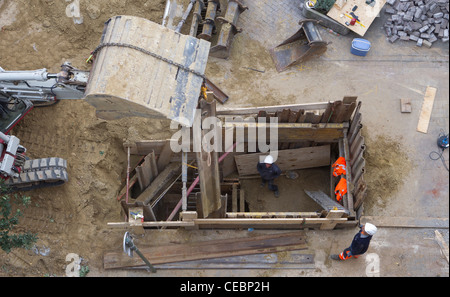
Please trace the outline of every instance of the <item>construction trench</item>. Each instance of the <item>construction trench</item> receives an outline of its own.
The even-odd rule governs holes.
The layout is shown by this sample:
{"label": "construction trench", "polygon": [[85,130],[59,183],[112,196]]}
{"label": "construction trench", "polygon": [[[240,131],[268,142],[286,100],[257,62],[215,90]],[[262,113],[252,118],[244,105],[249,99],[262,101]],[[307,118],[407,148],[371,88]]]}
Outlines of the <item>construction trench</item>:
{"label": "construction trench", "polygon": [[[247,153],[252,140],[247,137],[240,151],[225,149],[225,139],[220,142],[224,145],[220,153],[212,151],[210,156],[187,152],[183,162],[183,153],[174,154],[170,150],[170,140],[142,140],[125,146],[130,146],[130,154],[142,156],[143,162],[133,169],[128,200],[121,199],[123,209],[133,224],[141,224],[140,219],[136,220],[130,213],[138,213],[143,215],[142,227],[169,227],[173,226],[195,228],[288,228],[296,229],[304,227],[311,228],[329,229],[356,226],[360,215],[356,215],[364,202],[366,185],[364,179],[365,161],[363,155],[365,144],[360,132],[361,125],[360,103],[356,102],[356,97],[347,97],[340,101],[303,105],[229,110],[215,114],[227,118],[235,127],[220,129],[220,137],[224,137],[226,131],[235,135],[241,125],[244,135],[248,134],[251,127],[244,128],[249,122],[254,124],[254,129],[267,129],[270,118],[276,118],[278,128],[277,163],[284,174],[279,183],[287,182],[300,185],[294,189],[299,194],[287,196],[281,184],[281,200],[287,200],[282,204],[269,206],[269,201],[277,202],[276,198],[266,195],[255,198],[252,192],[256,188],[253,180],[260,181],[256,166],[262,153]],[[345,194],[341,205],[335,201],[335,188],[340,179],[345,177],[348,183],[354,184],[353,190]],[[340,156],[347,160],[347,175],[334,177],[332,165]],[[189,188],[185,201],[180,208],[183,184],[180,178],[183,165],[186,169],[186,182]],[[318,171],[317,177],[321,182],[311,184],[311,189],[303,179],[314,171]],[[205,163],[202,168],[196,164],[211,157],[211,167]],[[196,176],[204,176],[209,182],[198,182]],[[233,122],[234,117],[245,118],[246,122]],[[268,204],[267,208],[258,207],[258,201],[263,204]],[[202,175],[195,166],[208,172]],[[211,108],[215,110],[215,102],[211,102]],[[256,122],[256,118],[264,118],[264,121]],[[205,191],[210,191],[208,195],[201,195]],[[219,182],[211,181],[216,176]],[[123,190],[119,197],[124,198]],[[355,118],[351,117],[355,111]]]}
{"label": "construction trench", "polygon": [[[64,274],[66,254],[74,252],[82,256],[94,276],[302,276],[368,276],[364,260],[341,266],[329,261],[329,255],[346,247],[363,221],[380,223],[379,233],[369,251],[382,257],[381,275],[448,275],[435,241],[420,240],[433,237],[438,228],[448,241],[448,182],[443,181],[438,162],[429,164],[416,156],[416,135],[407,129],[415,125],[426,87],[433,86],[438,90],[435,103],[443,110],[442,115],[434,110],[427,139],[432,145],[439,126],[448,126],[448,103],[442,103],[448,93],[448,70],[448,43],[436,41],[431,49],[423,46],[419,55],[411,44],[385,39],[386,30],[377,28],[386,24],[388,12],[375,19],[366,36],[374,45],[367,57],[355,57],[346,49],[348,36],[331,34],[326,27],[315,25],[329,48],[304,62],[300,54],[297,64],[279,70],[269,51],[280,46],[286,38],[303,35],[299,20],[303,18],[297,2],[247,1],[221,1],[221,10],[214,13],[216,1],[208,1],[208,11],[201,11],[201,18],[216,19],[215,28],[208,21],[196,32],[210,41],[210,46],[191,38],[199,8],[195,5],[181,29],[180,47],[162,38],[157,30],[123,41],[144,48],[142,41],[161,38],[162,48],[157,54],[170,54],[172,62],[184,64],[185,46],[193,42],[197,45],[193,69],[208,76],[205,94],[197,74],[188,71],[172,72],[165,63],[156,64],[140,50],[111,45],[99,49],[92,65],[86,66],[92,72],[85,102],[64,101],[50,108],[63,118],[52,117],[45,126],[40,117],[47,115],[45,109],[35,110],[14,129],[31,154],[61,155],[68,160],[69,184],[49,190],[38,190],[31,194],[36,206],[25,213],[25,227],[42,233],[35,250],[2,255],[2,264],[6,275]],[[85,24],[81,25],[72,20],[62,31],[73,26],[79,29],[100,18],[86,48],[66,55],[48,52],[62,60],[72,56],[74,65],[82,64],[100,42],[116,42],[113,35],[106,34],[102,23],[117,16],[137,16],[175,31],[190,1],[177,0],[165,11],[167,1],[147,1],[142,12],[135,5],[112,2],[111,7],[80,2]],[[198,115],[217,117],[223,126],[213,135],[222,138],[220,152],[172,152],[170,141],[179,128],[168,129],[170,122],[185,111],[190,126]],[[277,162],[284,174],[275,180],[281,191],[278,198],[266,187],[262,188],[256,165],[262,153],[254,150],[260,136],[250,137],[254,131],[266,129],[265,142],[270,143],[270,124],[275,118],[278,125]],[[127,100],[143,96],[142,81],[116,79],[115,73],[119,68],[123,77],[158,68],[161,75],[143,79],[149,85],[163,84],[148,102]],[[136,254],[132,257],[123,252],[124,231],[129,232],[142,252],[157,269],[157,274],[148,274],[145,263]],[[47,65],[41,57],[34,62],[24,60],[20,67],[1,61],[3,69],[36,69]],[[59,128],[52,140],[43,142],[30,131],[48,129],[49,124]],[[334,177],[332,165],[340,157],[346,158],[347,174]],[[411,98],[412,113],[398,115],[398,98]],[[348,191],[339,204],[336,200],[335,187],[344,177]],[[164,103],[172,100],[170,92],[187,95],[182,105]],[[429,171],[425,179],[415,183],[419,166],[439,169]],[[226,20],[228,3],[234,3],[234,20]],[[182,86],[168,83],[167,77],[172,76],[183,81]],[[42,44],[36,41],[32,54],[41,54]],[[425,80],[409,68],[427,72],[429,78]],[[367,69],[374,77],[364,77],[358,74],[359,69]],[[387,159],[378,163],[381,153],[373,147],[382,147]],[[425,193],[432,193],[433,201],[424,206]],[[420,150],[435,149],[420,139]],[[42,252],[48,246],[54,261]],[[5,38],[14,39],[6,25]],[[402,248],[392,248],[399,237]],[[139,115],[131,118],[120,118],[125,114]],[[424,255],[418,262],[416,249]],[[122,55],[127,57],[127,63],[120,62]],[[320,41],[312,33],[312,43]],[[89,247],[78,243],[92,241]],[[189,126],[191,143],[194,132]],[[81,120],[79,112],[88,114]],[[414,244],[414,251],[406,251]]]}

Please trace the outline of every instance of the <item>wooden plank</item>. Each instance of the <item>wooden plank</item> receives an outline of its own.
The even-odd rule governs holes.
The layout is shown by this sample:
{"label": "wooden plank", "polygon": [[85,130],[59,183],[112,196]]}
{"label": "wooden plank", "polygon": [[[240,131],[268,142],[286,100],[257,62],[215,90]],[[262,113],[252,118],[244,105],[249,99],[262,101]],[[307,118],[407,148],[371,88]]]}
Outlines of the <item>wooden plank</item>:
{"label": "wooden plank", "polygon": [[346,218],[339,218],[231,218],[209,219],[198,219],[194,220],[195,224],[199,226],[200,228],[205,227],[209,228],[213,227],[222,228],[246,228],[250,227],[257,228],[274,228],[274,226],[281,226],[281,228],[291,228],[293,227],[297,229],[312,225],[319,225],[326,223],[348,224],[350,226],[356,225],[355,221],[351,221]]}
{"label": "wooden plank", "polygon": [[259,111],[271,112],[275,112],[284,109],[289,109],[293,111],[298,111],[302,109],[305,110],[309,110],[326,109],[329,103],[327,102],[320,102],[316,103],[295,104],[289,105],[267,106],[258,107],[244,108],[219,108],[217,111],[217,115],[245,115],[258,114]]}
{"label": "wooden plank", "polygon": [[315,212],[227,212],[226,215],[227,218],[282,218],[315,218],[319,217],[319,213]]}
{"label": "wooden plank", "polygon": [[334,228],[338,222],[333,220],[334,219],[340,218],[345,214],[345,210],[330,210],[328,213],[327,218],[326,216],[327,221],[326,221],[320,226],[320,230],[329,230],[334,229]]}
{"label": "wooden plank", "polygon": [[[219,174],[219,170],[218,153],[216,149],[210,152],[205,151],[203,145],[201,145],[205,135],[213,133],[215,135],[214,139],[217,139],[217,129],[206,129],[204,127],[199,131],[193,131],[194,143],[200,144],[200,152],[196,152],[197,163],[199,174],[202,205],[202,213],[205,218],[211,215],[217,215],[216,213],[221,207],[221,198]],[[203,119],[207,117],[215,117],[216,105],[216,101],[211,99],[210,103],[203,99],[200,100],[201,114],[197,113],[196,117],[203,122]]]}
{"label": "wooden plank", "polygon": [[411,228],[428,228],[449,229],[449,218],[440,218],[418,217],[392,217],[370,216],[361,216],[361,222],[363,223],[368,222],[372,223],[378,227],[388,227]]}
{"label": "wooden plank", "polygon": [[444,239],[441,233],[437,230],[435,230],[435,238],[439,245],[440,245],[442,254],[443,254],[448,264],[449,262],[449,248]]}
{"label": "wooden plank", "polygon": [[[282,171],[318,167],[330,165],[330,145],[325,145],[323,146],[310,147],[278,151],[278,156],[276,163]],[[268,153],[254,153],[235,156],[236,165],[240,176],[259,174],[256,167],[260,156],[268,155]]]}
{"label": "wooden plank", "polygon": [[[301,142],[307,140],[319,142],[337,142],[339,138],[343,138],[343,130],[349,126],[348,122],[342,123],[320,123],[316,124],[310,123],[299,122],[295,123],[282,123],[272,124],[272,129],[277,127],[278,141],[281,142]],[[257,141],[257,137],[249,137],[248,133],[249,129],[266,131],[266,140],[268,140],[270,135],[271,125],[270,123],[246,122],[242,121],[228,121],[223,123],[222,135],[225,135],[225,131],[233,129],[233,137],[236,138],[236,128],[243,129],[244,131],[244,139],[246,142],[253,141]],[[298,121],[301,121],[306,115],[301,115]]]}
{"label": "wooden plank", "polygon": [[305,264],[314,264],[314,254],[305,254],[299,251],[291,251],[287,254],[269,253],[250,255],[225,257],[197,260],[179,262],[163,264],[159,264],[154,267],[157,269],[302,269],[315,268],[310,265],[305,266]]}
{"label": "wooden plank", "polygon": [[424,98],[418,124],[417,127],[417,131],[424,133],[427,133],[429,123],[433,106],[434,100],[437,90],[436,88],[430,87],[428,86],[426,90]]}
{"label": "wooden plank", "polygon": [[401,98],[400,101],[401,112],[404,113],[411,113],[412,111],[411,99],[409,98]]}
{"label": "wooden plank", "polygon": [[[256,254],[286,250],[306,249],[307,247],[304,232],[293,232],[277,234],[218,240],[191,242],[184,244],[172,244],[149,247],[139,247],[141,253],[153,264],[171,263],[175,262],[215,258],[220,257]],[[104,268],[107,269],[140,266],[145,264],[139,257],[129,258],[122,250],[118,251],[108,252],[104,254]]]}
{"label": "wooden plank", "polygon": [[[343,6],[339,9],[335,4],[326,15],[361,36],[364,36],[369,27],[379,13],[386,2],[386,0],[380,0],[376,1],[374,6],[367,5],[364,0],[347,0]],[[347,26],[344,22],[350,22],[352,18],[350,13],[355,5],[358,7],[354,13],[358,18],[360,20],[353,25]]]}

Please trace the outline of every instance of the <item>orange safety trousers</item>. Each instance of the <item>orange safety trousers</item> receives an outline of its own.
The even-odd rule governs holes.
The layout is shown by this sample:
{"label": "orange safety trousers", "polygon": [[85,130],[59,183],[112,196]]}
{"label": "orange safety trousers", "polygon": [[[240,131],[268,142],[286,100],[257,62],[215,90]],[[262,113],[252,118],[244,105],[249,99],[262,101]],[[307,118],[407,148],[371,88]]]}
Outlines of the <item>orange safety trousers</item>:
{"label": "orange safety trousers", "polygon": [[350,251],[349,249],[345,249],[342,253],[339,254],[339,258],[342,260],[346,260],[351,258],[354,257],[355,259],[359,257],[359,255],[349,255]]}

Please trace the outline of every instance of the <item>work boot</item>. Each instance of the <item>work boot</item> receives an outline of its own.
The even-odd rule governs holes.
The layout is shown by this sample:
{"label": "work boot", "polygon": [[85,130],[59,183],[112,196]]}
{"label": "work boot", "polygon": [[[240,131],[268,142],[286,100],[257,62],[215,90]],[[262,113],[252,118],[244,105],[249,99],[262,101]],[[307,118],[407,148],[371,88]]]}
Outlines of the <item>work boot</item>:
{"label": "work boot", "polygon": [[330,257],[331,259],[341,261],[341,260],[338,254],[334,254],[330,255]]}

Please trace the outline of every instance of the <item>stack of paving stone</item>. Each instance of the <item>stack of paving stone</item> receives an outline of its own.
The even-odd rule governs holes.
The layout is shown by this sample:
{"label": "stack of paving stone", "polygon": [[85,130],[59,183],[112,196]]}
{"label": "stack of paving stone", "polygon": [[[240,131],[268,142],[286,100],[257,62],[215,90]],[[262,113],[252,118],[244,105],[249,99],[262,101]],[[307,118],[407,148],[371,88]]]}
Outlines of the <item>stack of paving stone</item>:
{"label": "stack of paving stone", "polygon": [[433,43],[440,39],[444,42],[448,42],[449,38],[449,0],[386,0],[387,5],[384,13],[391,14],[384,25],[385,31],[389,41],[393,43],[399,40],[409,40],[415,42],[417,46],[423,46],[431,47]]}

